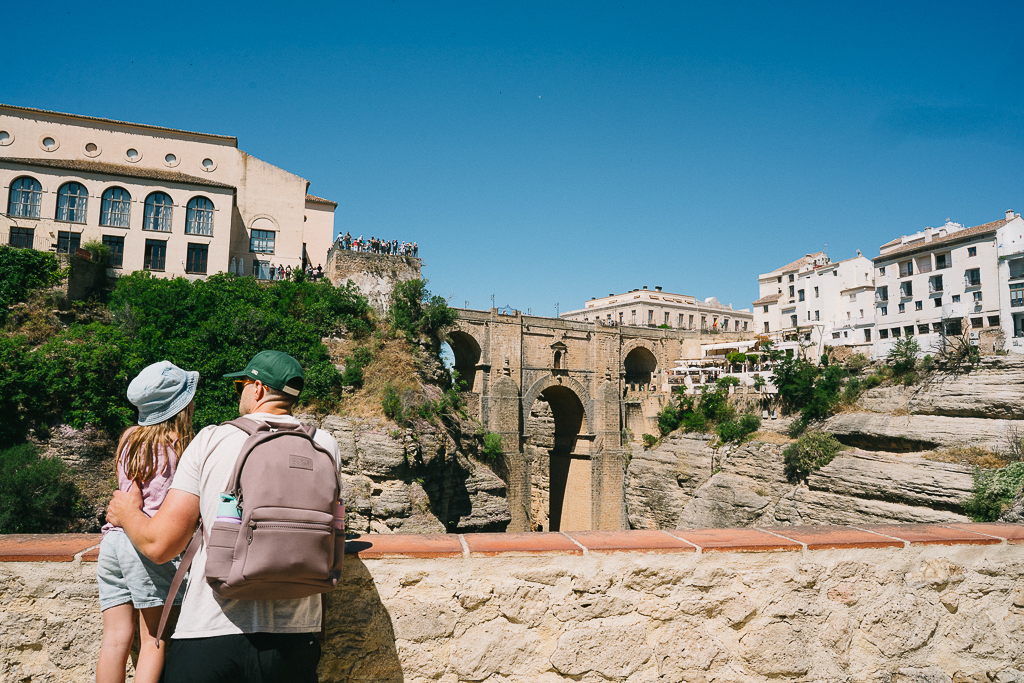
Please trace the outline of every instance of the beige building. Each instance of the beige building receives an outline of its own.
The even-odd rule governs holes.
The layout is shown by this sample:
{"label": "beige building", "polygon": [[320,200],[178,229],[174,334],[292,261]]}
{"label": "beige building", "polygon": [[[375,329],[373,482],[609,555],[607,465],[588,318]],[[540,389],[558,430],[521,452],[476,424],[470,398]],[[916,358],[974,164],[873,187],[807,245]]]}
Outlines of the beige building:
{"label": "beige building", "polygon": [[665,326],[674,329],[728,332],[746,332],[752,330],[753,316],[749,310],[734,310],[730,304],[721,304],[713,296],[701,302],[692,296],[663,292],[661,286],[649,291],[646,287],[621,294],[592,299],[586,302],[584,308],[559,314],[562,319],[581,322],[597,322],[608,325],[656,327]]}
{"label": "beige building", "polygon": [[880,255],[874,259],[876,290],[875,320],[879,338],[875,354],[883,357],[900,337],[915,336],[924,353],[934,353],[946,335],[958,335],[969,329],[974,340],[987,351],[1004,349],[1024,354],[1024,236],[1024,219],[1008,210],[1002,219],[968,228],[948,220],[944,226],[897,238],[880,247]]}
{"label": "beige building", "polygon": [[6,201],[0,216],[0,243],[67,253],[92,239],[110,246],[113,272],[128,272],[145,269],[171,276],[201,277],[222,271],[269,278],[271,264],[299,268],[305,263],[324,264],[333,240],[335,202],[308,194],[308,181],[238,150],[236,138],[0,104],[0,182]]}

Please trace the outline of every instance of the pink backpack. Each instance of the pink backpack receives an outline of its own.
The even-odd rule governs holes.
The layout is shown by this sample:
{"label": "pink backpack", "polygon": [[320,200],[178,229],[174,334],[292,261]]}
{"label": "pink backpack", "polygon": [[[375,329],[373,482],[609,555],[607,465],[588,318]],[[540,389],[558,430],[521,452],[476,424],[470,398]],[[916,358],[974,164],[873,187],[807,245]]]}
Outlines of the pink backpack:
{"label": "pink backpack", "polygon": [[[225,493],[237,501],[238,516],[218,514],[210,530],[205,573],[214,593],[225,599],[268,600],[301,598],[334,590],[341,575],[345,538],[340,476],[332,454],[314,442],[315,427],[269,421],[260,423],[242,418],[224,423],[249,434],[239,454]],[[157,636],[159,642],[168,613],[182,579],[203,539],[204,520],[193,538],[176,573],[163,612]]]}

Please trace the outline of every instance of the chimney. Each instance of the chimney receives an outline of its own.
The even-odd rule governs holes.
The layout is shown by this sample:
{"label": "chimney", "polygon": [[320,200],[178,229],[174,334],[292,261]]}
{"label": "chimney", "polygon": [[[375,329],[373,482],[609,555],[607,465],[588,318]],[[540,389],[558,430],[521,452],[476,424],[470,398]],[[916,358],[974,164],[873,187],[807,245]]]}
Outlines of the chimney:
{"label": "chimney", "polygon": [[656,286],[655,289],[656,291],[660,292],[662,291],[662,287],[660,286]]}
{"label": "chimney", "polygon": [[1012,220],[1015,216],[1014,211],[1011,209],[1006,211],[1005,215],[1007,221]]}
{"label": "chimney", "polygon": [[924,238],[926,243],[932,241],[933,233],[933,229],[930,227],[926,227],[924,231]]}
{"label": "chimney", "polygon": [[647,290],[648,288],[645,284],[643,287],[644,290]]}

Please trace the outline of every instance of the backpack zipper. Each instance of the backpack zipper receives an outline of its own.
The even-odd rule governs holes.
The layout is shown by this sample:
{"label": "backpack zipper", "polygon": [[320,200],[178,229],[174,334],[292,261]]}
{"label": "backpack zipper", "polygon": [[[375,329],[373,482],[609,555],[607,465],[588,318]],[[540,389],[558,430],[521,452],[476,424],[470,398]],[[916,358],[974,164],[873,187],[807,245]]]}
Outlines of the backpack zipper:
{"label": "backpack zipper", "polygon": [[247,543],[251,545],[253,537],[253,531],[257,528],[276,528],[321,531],[328,532],[331,528],[331,524],[293,522],[257,522],[250,519],[247,530]]}

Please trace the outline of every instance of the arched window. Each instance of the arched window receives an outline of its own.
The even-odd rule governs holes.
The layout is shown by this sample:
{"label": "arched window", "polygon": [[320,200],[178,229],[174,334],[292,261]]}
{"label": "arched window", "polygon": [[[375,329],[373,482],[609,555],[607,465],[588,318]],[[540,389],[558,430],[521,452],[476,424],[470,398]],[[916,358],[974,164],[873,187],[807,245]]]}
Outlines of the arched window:
{"label": "arched window", "polygon": [[157,231],[170,232],[173,204],[171,197],[165,193],[161,192],[153,192],[145,200],[144,222],[143,229]]}
{"label": "arched window", "polygon": [[88,192],[84,186],[76,182],[70,182],[61,186],[58,191],[56,220],[81,223],[86,223],[86,213]]}
{"label": "arched window", "polygon": [[131,196],[128,191],[119,187],[110,187],[102,194],[100,225],[114,227],[129,228]]}
{"label": "arched window", "polygon": [[8,214],[15,217],[39,218],[42,192],[40,183],[31,177],[22,177],[15,180],[10,187]]}
{"label": "arched window", "polygon": [[186,223],[185,234],[206,235],[212,235],[214,215],[214,206],[211,200],[202,196],[198,196],[191,199],[187,204]]}

